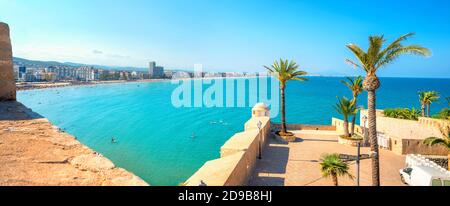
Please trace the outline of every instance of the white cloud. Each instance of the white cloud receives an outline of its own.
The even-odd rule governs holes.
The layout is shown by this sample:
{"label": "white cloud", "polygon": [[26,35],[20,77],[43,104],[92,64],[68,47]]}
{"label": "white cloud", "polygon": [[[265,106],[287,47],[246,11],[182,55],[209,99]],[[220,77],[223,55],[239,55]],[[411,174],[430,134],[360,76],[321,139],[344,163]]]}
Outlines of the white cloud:
{"label": "white cloud", "polygon": [[109,53],[101,50],[95,49],[94,50],[70,45],[63,45],[65,46],[55,45],[34,43],[30,44],[13,45],[13,56],[20,57],[35,60],[50,61],[69,62],[74,62],[88,64],[95,64],[113,66],[128,66],[141,67],[146,64],[147,60],[143,59],[139,59],[133,58],[129,55],[123,54]]}

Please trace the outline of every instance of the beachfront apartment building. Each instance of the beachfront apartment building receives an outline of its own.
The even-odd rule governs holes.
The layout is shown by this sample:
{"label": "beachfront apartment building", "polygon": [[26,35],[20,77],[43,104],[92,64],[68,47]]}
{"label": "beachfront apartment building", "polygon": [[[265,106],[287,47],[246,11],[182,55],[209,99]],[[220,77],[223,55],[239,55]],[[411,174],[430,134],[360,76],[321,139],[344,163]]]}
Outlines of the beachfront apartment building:
{"label": "beachfront apartment building", "polygon": [[156,62],[152,61],[150,62],[149,63],[149,77],[152,78],[163,78],[165,77],[164,72],[164,67],[160,66],[158,66],[157,67]]}
{"label": "beachfront apartment building", "polygon": [[[42,82],[49,81],[53,82],[64,81],[81,81],[85,82],[92,81],[120,80],[130,80],[145,79],[149,78],[147,72],[139,71],[122,71],[114,70],[98,69],[91,66],[74,67],[72,66],[59,66],[37,67],[29,67],[22,65],[13,65],[14,71],[15,81],[20,82]],[[163,77],[166,75],[157,74]]]}
{"label": "beachfront apartment building", "polygon": [[76,79],[80,81],[90,81],[95,80],[95,72],[93,67],[82,67],[75,69]]}

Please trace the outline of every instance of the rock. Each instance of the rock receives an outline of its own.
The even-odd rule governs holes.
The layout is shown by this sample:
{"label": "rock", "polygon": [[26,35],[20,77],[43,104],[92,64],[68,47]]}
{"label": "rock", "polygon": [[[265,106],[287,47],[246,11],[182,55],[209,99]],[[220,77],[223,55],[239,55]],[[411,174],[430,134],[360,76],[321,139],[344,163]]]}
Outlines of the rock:
{"label": "rock", "polygon": [[69,163],[82,170],[92,171],[93,172],[97,172],[109,170],[115,168],[115,165],[109,160],[101,156],[93,154],[85,154],[87,155],[83,155],[77,156],[70,160]]}

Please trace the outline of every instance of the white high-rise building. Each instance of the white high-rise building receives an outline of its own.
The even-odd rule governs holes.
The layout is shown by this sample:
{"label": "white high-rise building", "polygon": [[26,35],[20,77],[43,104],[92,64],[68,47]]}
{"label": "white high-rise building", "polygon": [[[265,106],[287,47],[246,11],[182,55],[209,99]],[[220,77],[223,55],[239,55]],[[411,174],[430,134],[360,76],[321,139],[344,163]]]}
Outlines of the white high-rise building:
{"label": "white high-rise building", "polygon": [[150,62],[149,63],[149,77],[152,78],[163,78],[164,76],[164,67],[158,66],[156,66],[156,62],[152,61]]}

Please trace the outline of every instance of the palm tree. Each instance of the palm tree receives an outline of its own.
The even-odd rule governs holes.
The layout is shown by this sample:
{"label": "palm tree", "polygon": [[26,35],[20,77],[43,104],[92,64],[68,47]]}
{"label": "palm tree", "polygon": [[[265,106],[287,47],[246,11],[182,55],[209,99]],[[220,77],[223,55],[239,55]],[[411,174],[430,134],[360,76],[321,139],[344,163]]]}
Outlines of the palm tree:
{"label": "palm tree", "polygon": [[438,101],[439,97],[439,93],[434,91],[430,91],[426,93],[426,96],[428,96],[427,101],[427,117],[430,117],[430,108],[432,103]]}
{"label": "palm tree", "polygon": [[344,126],[343,124],[344,130],[344,136],[346,137],[350,137],[351,135],[349,134],[348,125],[348,117],[356,114],[358,110],[357,109],[354,104],[354,102],[345,97],[342,98],[342,99],[338,97],[338,102],[334,107],[336,111],[344,117]]}
{"label": "palm tree", "polygon": [[419,100],[421,104],[421,109],[422,117],[426,117],[425,116],[429,117],[430,115],[430,105],[434,102],[435,102],[439,99],[439,95],[438,92],[432,91],[421,91],[423,92],[419,92]]}
{"label": "palm tree", "polygon": [[353,179],[353,177],[349,172],[349,168],[348,164],[344,162],[340,159],[338,154],[326,154],[324,155],[323,155],[320,161],[321,169],[322,176],[326,178],[331,177],[333,182],[334,186],[338,186],[338,176],[347,176],[351,179]]}
{"label": "palm tree", "polygon": [[[353,79],[349,77],[347,77],[348,82],[342,80],[341,82],[349,88],[352,92],[353,99],[352,100],[354,105],[356,106],[357,104],[357,99],[358,95],[362,93],[363,89],[363,88],[362,84],[363,80],[361,76],[358,76]],[[350,132],[350,136],[353,136],[355,128],[356,117],[356,113],[354,116],[353,114],[352,120]]]}
{"label": "palm tree", "polygon": [[448,170],[450,170],[450,126],[446,126],[446,127],[441,128],[441,132],[443,136],[442,138],[436,137],[432,137],[428,138],[423,141],[423,144],[430,146],[437,145],[441,145],[445,147],[449,150],[448,157]]}
{"label": "palm tree", "polygon": [[293,133],[288,133],[286,129],[285,106],[285,93],[286,83],[291,80],[306,81],[307,79],[303,76],[307,75],[307,72],[300,70],[298,70],[299,66],[297,65],[295,61],[291,60],[291,61],[280,59],[279,61],[275,61],[270,67],[264,66],[269,72],[272,75],[279,80],[280,84],[281,98],[281,122],[282,120],[281,131],[278,133],[282,136],[291,136]]}
{"label": "palm tree", "polygon": [[379,68],[386,66],[391,63],[403,54],[412,54],[424,56],[428,56],[431,53],[428,49],[418,45],[402,45],[402,42],[415,34],[413,32],[400,37],[385,48],[382,48],[385,41],[384,36],[369,36],[369,47],[366,53],[359,46],[352,44],[347,45],[347,47],[355,56],[359,62],[359,64],[351,60],[347,59],[347,63],[364,70],[367,74],[363,83],[363,87],[368,93],[368,131],[371,144],[371,149],[373,154],[372,163],[372,183],[375,187],[380,185],[379,165],[379,161],[376,128],[376,91],[380,86],[380,82],[376,74]]}
{"label": "palm tree", "polygon": [[427,93],[422,91],[423,92],[419,92],[419,101],[421,105],[421,113],[422,117],[425,117],[426,113],[425,113],[428,100],[428,96]]}

